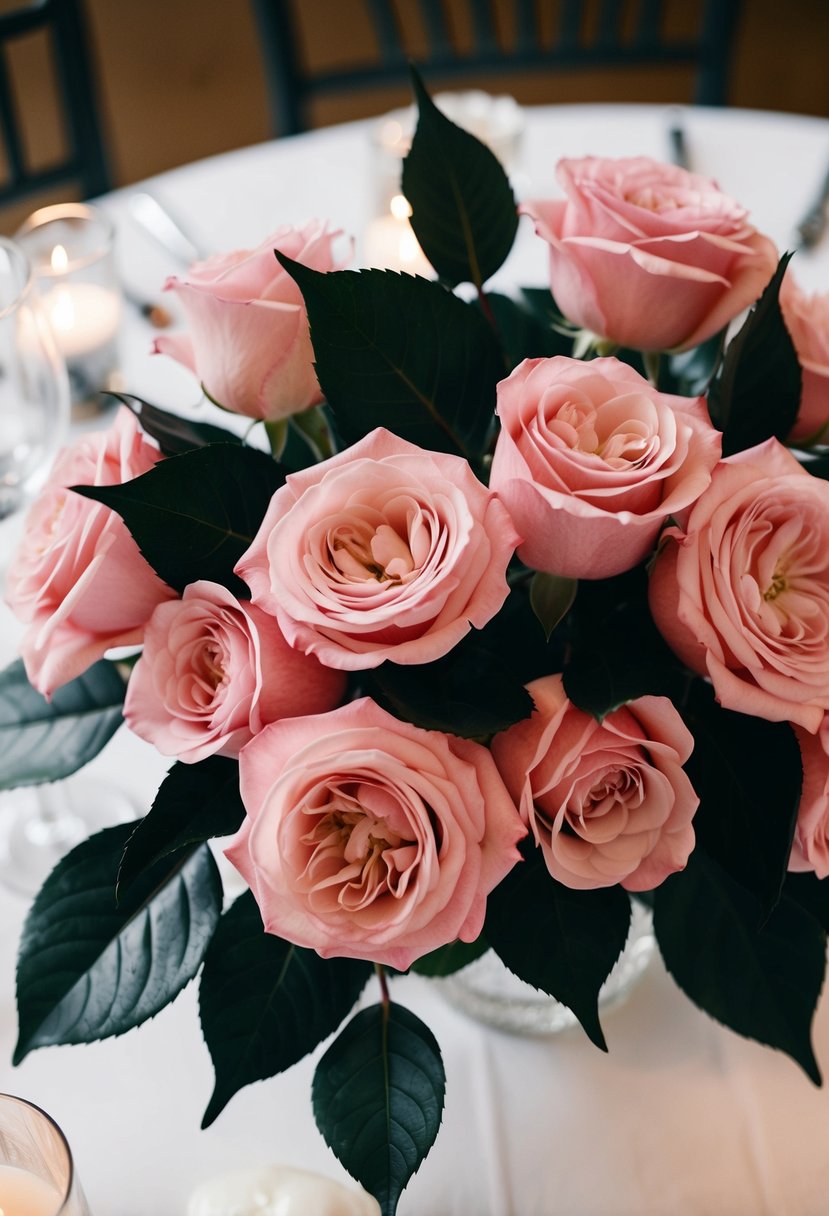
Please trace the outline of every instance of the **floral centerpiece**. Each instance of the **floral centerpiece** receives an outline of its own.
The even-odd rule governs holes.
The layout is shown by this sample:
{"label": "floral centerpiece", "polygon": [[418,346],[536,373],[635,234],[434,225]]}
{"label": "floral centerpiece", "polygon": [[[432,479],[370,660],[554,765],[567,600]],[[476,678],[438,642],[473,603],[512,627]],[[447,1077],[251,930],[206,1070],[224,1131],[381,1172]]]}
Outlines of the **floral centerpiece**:
{"label": "floral centerpiece", "polygon": [[[570,1007],[596,1046],[605,1048],[597,997],[628,936],[632,898],[649,904],[664,965],[692,1002],[734,1030],[788,1053],[819,1084],[809,1029],[823,979],[829,906],[829,558],[829,394],[810,309],[772,244],[711,181],[646,159],[562,161],[560,200],[529,203],[552,288],[504,295],[486,288],[512,247],[519,217],[508,179],[490,151],[439,113],[415,75],[420,122],[402,175],[414,230],[438,278],[342,268],[327,225],[279,231],[259,251],[214,257],[175,281],[190,332],[157,345],[195,370],[213,402],[262,423],[241,440],[231,427],[189,421],[127,396],[109,432],[85,436],[59,457],[8,576],[8,602],[27,624],[21,659],[3,673],[4,787],[58,779],[89,761],[122,722],[174,761],[145,819],[95,834],[59,863],[32,904],[19,950],[17,1061],[38,1046],[118,1035],[159,1012],[200,971],[200,1021],[216,1074],[204,1121],[210,1123],[243,1085],[278,1074],[331,1037],[315,1071],[313,1113],[332,1150],[389,1214],[438,1133],[445,1085],[439,1047],[430,1029],[395,998],[398,972],[447,976],[491,948],[512,972]],[[211,841],[229,837],[225,852],[250,889],[225,908]]]}

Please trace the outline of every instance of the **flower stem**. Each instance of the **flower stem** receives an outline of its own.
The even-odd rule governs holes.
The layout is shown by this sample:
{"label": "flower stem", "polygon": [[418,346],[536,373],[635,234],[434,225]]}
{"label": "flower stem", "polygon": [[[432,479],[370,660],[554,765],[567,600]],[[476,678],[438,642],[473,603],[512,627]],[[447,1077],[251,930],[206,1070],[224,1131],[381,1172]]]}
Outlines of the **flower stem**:
{"label": "flower stem", "polygon": [[379,964],[375,964],[375,971],[379,981],[381,992],[381,999],[382,1003],[386,1008],[390,1003],[390,999],[388,987],[387,974],[383,965]]}
{"label": "flower stem", "polygon": [[647,351],[642,353],[643,361],[648,380],[654,387],[658,389],[661,358],[661,352]]}

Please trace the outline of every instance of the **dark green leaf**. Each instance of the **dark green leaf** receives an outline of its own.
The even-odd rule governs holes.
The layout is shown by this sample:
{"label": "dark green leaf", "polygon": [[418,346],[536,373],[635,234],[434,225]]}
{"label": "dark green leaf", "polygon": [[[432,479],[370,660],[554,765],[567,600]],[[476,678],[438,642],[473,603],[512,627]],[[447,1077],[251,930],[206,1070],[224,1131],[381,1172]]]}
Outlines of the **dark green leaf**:
{"label": "dark green leaf", "polygon": [[786,877],[783,894],[813,916],[825,932],[829,933],[829,882],[819,878],[812,872],[802,872],[798,873],[789,873]]}
{"label": "dark green leaf", "polygon": [[312,1091],[314,1115],[323,1137],[347,1170],[377,1199],[383,1216],[394,1216],[401,1193],[429,1151],[439,1130],[444,1100],[445,1075],[438,1045],[429,1028],[408,1010],[394,1003],[387,1006],[376,1005],[358,1012],[339,1035],[317,1065]]}
{"label": "dark green leaf", "polygon": [[600,719],[629,701],[646,694],[675,696],[684,686],[684,671],[653,623],[647,603],[647,574],[642,566],[614,578],[580,581],[572,616],[576,626],[568,659],[564,669],[564,686],[568,696],[578,707]]}
{"label": "dark green leaf", "polygon": [[415,69],[411,70],[419,115],[413,142],[403,165],[402,189],[412,208],[411,224],[420,245],[440,276],[452,285],[468,281],[480,288],[501,266],[512,248],[518,224],[517,208],[509,180],[497,157],[479,140],[450,121],[433,103]]}
{"label": "dark green leaf", "polygon": [[539,293],[545,295],[550,311],[547,315],[539,307],[529,306],[526,301],[526,296],[530,289],[523,289],[522,299],[518,300],[496,293],[487,293],[486,301],[493,316],[496,330],[508,361],[509,367],[513,368],[526,358],[538,358],[572,354],[573,338],[563,334],[552,327],[552,318],[556,316],[549,291]]}
{"label": "dark green leaf", "polygon": [[682,713],[696,743],[685,769],[701,801],[693,823],[697,839],[709,855],[758,899],[763,917],[775,906],[785,879],[798,810],[802,780],[801,752],[790,724],[773,722],[723,709],[716,701],[709,683],[695,678],[689,686]]}
{"label": "dark green leaf", "polygon": [[485,450],[494,426],[495,387],[504,374],[503,358],[493,331],[478,311],[432,281],[382,270],[316,272],[277,252],[277,258],[299,285],[307,308],[319,382],[343,439],[351,445],[377,427],[385,427],[401,437],[424,448],[463,455],[473,460]]}
{"label": "dark green leaf", "polygon": [[427,729],[440,730],[467,738],[481,738],[502,730],[531,714],[534,705],[526,690],[500,656],[485,648],[475,639],[468,638],[442,659],[423,665],[400,665],[386,662],[366,675],[366,683],[371,695],[387,710],[402,719]]}
{"label": "dark green leaf", "polygon": [[121,724],[125,687],[124,681],[110,662],[101,659],[80,676],[59,688],[49,702],[30,685],[21,660],[16,660],[0,673],[0,790],[58,780],[74,773],[99,753]]}
{"label": "dark green leaf", "polygon": [[480,957],[489,949],[489,943],[481,935],[476,941],[469,943],[458,940],[438,948],[416,960],[410,969],[421,975],[432,977],[444,977],[455,973]]}
{"label": "dark green leaf", "polygon": [[165,777],[148,814],[140,821],[127,842],[118,873],[117,896],[118,900],[139,875],[161,858],[207,840],[236,833],[246,813],[239,792],[238,761],[213,755],[197,764],[176,763]]}
{"label": "dark green leaf", "polygon": [[217,868],[208,848],[203,845],[188,855],[159,863],[144,874],[119,906],[114,899],[118,864],[132,825],[125,824],[106,829],[81,843],[59,862],[35,899],[24,926],[17,971],[19,1037],[13,1061],[18,1064],[32,1049],[52,1044],[83,1043],[123,1033],[156,1014],[175,997],[197,971],[220,915],[222,893]]}
{"label": "dark green leaf", "polygon": [[223,443],[211,445],[160,461],[151,470],[122,485],[72,487],[79,493],[107,505],[121,515],[150,565],[172,588],[182,592],[188,583],[203,579],[222,584],[238,595],[250,595],[244,583],[233,573],[233,567],[252,542],[275,490],[284,483],[284,473],[269,455],[255,449]]}
{"label": "dark green leaf", "polygon": [[522,685],[547,674],[562,672],[564,665],[570,636],[569,615],[549,639],[545,639],[544,631],[531,605],[528,584],[523,580],[513,587],[503,607],[475,637],[483,648],[496,655],[509,655],[510,674]]}
{"label": "dark green leaf", "polygon": [[784,273],[792,254],[783,254],[774,276],[740,330],[728,345],[719,374],[712,385],[709,397],[709,406],[714,423],[723,431],[723,457],[754,446],[773,436],[783,441],[792,428],[800,403],[802,375],[792,340],[784,323],[779,302],[779,291]]}
{"label": "dark green leaf", "polygon": [[194,422],[164,410],[130,394],[108,391],[108,395],[113,397],[132,411],[138,417],[142,430],[157,441],[164,456],[171,456],[214,443],[242,443],[241,439],[228,430],[211,424]]}
{"label": "dark green leaf", "polygon": [[782,899],[760,929],[762,908],[758,900],[698,847],[692,855],[685,870],[671,876],[656,890],[654,924],[657,941],[668,971],[687,996],[704,1011],[736,1032],[789,1054],[818,1086],[822,1081],[810,1040],[811,1020],[823,983],[827,937],[814,919],[786,896]]}
{"label": "dark green leaf", "polygon": [[571,889],[556,881],[548,872],[540,849],[532,843],[521,846],[526,860],[517,864],[488,898],[484,936],[507,967],[522,980],[558,999],[573,1011],[591,1040],[603,1050],[607,1050],[598,1015],[598,994],[626,943],[630,922],[630,900],[620,886],[585,891]]}
{"label": "dark green leaf", "polygon": [[203,1034],[212,1059],[217,1080],[201,1126],[211,1124],[238,1090],[250,1083],[273,1076],[300,1060],[338,1027],[354,1005],[372,971],[371,964],[358,960],[336,959],[323,960],[315,951],[300,948],[264,931],[260,913],[251,892],[244,893],[222,917],[206,957],[200,988],[200,1011]]}
{"label": "dark green leaf", "polygon": [[570,609],[575,599],[578,586],[578,581],[547,573],[536,572],[532,579],[530,591],[530,602],[534,612],[544,630],[546,638],[549,639],[556,627]]}

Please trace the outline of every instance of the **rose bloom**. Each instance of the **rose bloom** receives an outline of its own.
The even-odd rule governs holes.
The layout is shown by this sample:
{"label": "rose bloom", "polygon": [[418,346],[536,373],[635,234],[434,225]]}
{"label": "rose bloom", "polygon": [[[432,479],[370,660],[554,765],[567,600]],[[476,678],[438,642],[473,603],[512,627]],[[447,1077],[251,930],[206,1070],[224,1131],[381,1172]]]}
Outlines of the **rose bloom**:
{"label": "rose bloom", "polygon": [[472,627],[480,628],[497,613],[509,593],[504,572],[519,540],[505,507],[474,475],[465,460],[452,455],[423,450],[380,428],[329,460],[288,476],[285,486],[276,491],[255,540],[235,569],[251,588],[253,601],[277,618],[288,643],[306,653],[314,653],[326,665],[351,670],[374,668],[386,660],[404,664],[427,663],[449,652]]}
{"label": "rose bloom", "polygon": [[667,516],[690,505],[705,489],[721,453],[721,437],[711,424],[702,398],[690,399],[660,393],[630,367],[611,357],[585,361],[559,357],[524,361],[498,387],[497,410],[501,423],[489,483],[503,500],[524,540],[517,554],[529,567],[572,578],[603,578],[632,568],[649,553]]}
{"label": "rose bloom", "polygon": [[6,601],[17,616],[29,625],[20,647],[29,680],[44,696],[81,674],[110,648],[140,643],[146,623],[157,604],[176,595],[151,569],[118,513],[66,488],[75,485],[118,485],[148,471],[161,458],[158,447],[143,435],[131,410],[121,406],[110,430],[86,434],[58,455],[46,485],[27,515],[23,538],[7,573]]}
{"label": "rose bloom", "polygon": [[258,903],[266,930],[327,957],[362,958],[406,970],[416,958],[456,939],[475,941],[483,926],[486,897],[520,858],[515,844],[526,832],[488,750],[475,742],[419,728],[391,716],[366,697],[323,715],[287,719],[267,727],[240,753],[240,782],[247,818],[226,854],[249,884]]}
{"label": "rose bloom", "polygon": [[795,441],[807,440],[824,430],[822,439],[825,443],[829,429],[829,293],[806,294],[798,285],[788,270],[783,279],[779,298],[786,326],[792,338],[802,370],[802,387],[799,411],[789,439]]}
{"label": "rose bloom", "polygon": [[803,785],[794,840],[788,868],[793,871],[813,871],[820,880],[829,877],[829,716],[825,716],[817,734],[812,735],[795,726],[795,732],[800,747],[803,766]]}
{"label": "rose bloom", "polygon": [[571,321],[619,345],[650,351],[692,348],[714,334],[759,297],[777,266],[776,246],[749,224],[746,211],[708,179],[646,158],[614,159],[588,157],[559,161],[556,174],[566,199],[525,203],[520,210],[534,218],[537,232],[550,246],[550,288],[559,307]]}
{"label": "rose bloom", "polygon": [[494,737],[492,750],[497,766],[542,852],[551,876],[571,889],[589,889],[620,884],[629,891],[651,890],[672,873],[684,868],[695,841],[692,820],[699,801],[682,767],[693,749],[693,740],[669,698],[644,696],[607,715],[601,723],[572,704],[565,694],[561,675],[550,675],[527,685],[536,706],[533,715]]}
{"label": "rose bloom", "polygon": [[266,725],[282,717],[323,712],[339,703],[346,687],[344,674],[322,666],[318,661],[289,647],[275,621],[250,603],[238,601],[229,590],[218,584],[202,581],[187,585],[181,600],[159,604],[146,626],[143,653],[131,675],[123,713],[130,728],[162,753],[192,764],[214,753],[232,757]]}
{"label": "rose bloom", "polygon": [[169,278],[164,289],[175,291],[183,306],[189,333],[158,337],[153,352],[170,355],[196,374],[209,397],[227,410],[256,419],[275,420],[303,410],[323,399],[315,373],[306,309],[298,286],[275,258],[274,248],[311,269],[325,272],[338,268],[332,245],[342,233],[329,231],[326,225],[316,220],[299,229],[283,226],[253,251],[245,250],[216,255],[191,266],[186,279]]}
{"label": "rose bloom", "polygon": [[723,460],[713,473],[711,484],[692,509],[683,527],[668,527],[651,573],[649,596],[653,618],[669,645],[688,666],[711,679],[718,700],[724,707],[765,719],[793,721],[812,734],[817,731],[829,702],[829,483],[808,474],[779,442],[773,439]]}

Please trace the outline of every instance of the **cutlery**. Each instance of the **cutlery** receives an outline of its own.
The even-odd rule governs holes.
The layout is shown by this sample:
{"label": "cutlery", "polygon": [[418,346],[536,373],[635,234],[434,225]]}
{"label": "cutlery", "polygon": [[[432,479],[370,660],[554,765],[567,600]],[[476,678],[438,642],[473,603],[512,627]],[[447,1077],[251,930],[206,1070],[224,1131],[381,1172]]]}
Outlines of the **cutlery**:
{"label": "cutlery", "polygon": [[690,166],[689,161],[687,143],[681,112],[677,110],[670,113],[670,120],[667,132],[670,151],[670,162],[681,168],[688,170]]}
{"label": "cutlery", "polygon": [[161,305],[143,298],[130,288],[122,286],[124,298],[155,328],[162,329],[172,324],[172,315],[166,308]]}
{"label": "cutlery", "polygon": [[143,191],[131,194],[128,201],[128,206],[133,219],[168,253],[185,266],[189,266],[196,261],[202,260],[208,255],[191,236],[185,232],[181,224],[155,196]]}
{"label": "cutlery", "polygon": [[827,202],[829,202],[829,170],[827,170],[817,196],[809,209],[796,226],[797,242],[800,248],[809,249],[815,246],[823,235],[827,222]]}

